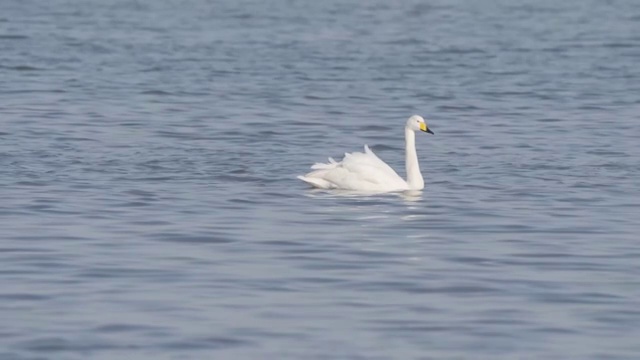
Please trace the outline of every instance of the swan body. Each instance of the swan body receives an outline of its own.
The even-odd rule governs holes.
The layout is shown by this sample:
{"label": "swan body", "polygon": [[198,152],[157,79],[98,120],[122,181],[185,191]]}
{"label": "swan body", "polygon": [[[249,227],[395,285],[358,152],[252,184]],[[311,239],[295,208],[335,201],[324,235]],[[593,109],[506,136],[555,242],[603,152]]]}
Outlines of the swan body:
{"label": "swan body", "polygon": [[316,163],[311,167],[314,171],[310,172],[303,176],[298,176],[299,179],[316,188],[374,192],[386,192],[412,190],[420,190],[424,188],[424,181],[420,171],[415,145],[415,131],[421,131],[433,134],[422,117],[418,115],[413,115],[407,121],[405,127],[406,169],[407,177],[406,181],[401,177],[388,165],[371,151],[366,144],[363,152],[345,153],[343,160],[338,162],[329,157],[329,163]]}

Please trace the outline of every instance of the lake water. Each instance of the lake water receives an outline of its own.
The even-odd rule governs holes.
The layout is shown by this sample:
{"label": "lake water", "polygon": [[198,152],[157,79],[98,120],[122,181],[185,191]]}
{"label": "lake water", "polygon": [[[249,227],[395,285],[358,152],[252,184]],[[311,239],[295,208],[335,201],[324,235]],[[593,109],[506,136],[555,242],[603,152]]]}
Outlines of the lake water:
{"label": "lake water", "polygon": [[[640,2],[587,0],[519,2],[510,0],[358,1],[53,0],[47,1],[4,0],[0,12],[0,360],[53,359],[639,359],[640,350]],[[417,147],[426,186],[423,193],[362,196],[310,190],[294,176],[307,172],[310,164],[369,146],[403,176],[403,123],[413,113],[424,115],[436,135],[417,134]]]}

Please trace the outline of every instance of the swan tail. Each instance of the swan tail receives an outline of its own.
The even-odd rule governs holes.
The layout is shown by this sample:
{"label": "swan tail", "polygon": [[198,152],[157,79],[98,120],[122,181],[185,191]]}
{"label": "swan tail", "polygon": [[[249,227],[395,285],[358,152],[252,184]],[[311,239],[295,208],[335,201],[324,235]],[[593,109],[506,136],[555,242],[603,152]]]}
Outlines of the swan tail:
{"label": "swan tail", "polygon": [[331,183],[323,179],[315,177],[305,176],[297,176],[297,178],[312,186],[313,187],[323,189],[330,189],[334,186]]}

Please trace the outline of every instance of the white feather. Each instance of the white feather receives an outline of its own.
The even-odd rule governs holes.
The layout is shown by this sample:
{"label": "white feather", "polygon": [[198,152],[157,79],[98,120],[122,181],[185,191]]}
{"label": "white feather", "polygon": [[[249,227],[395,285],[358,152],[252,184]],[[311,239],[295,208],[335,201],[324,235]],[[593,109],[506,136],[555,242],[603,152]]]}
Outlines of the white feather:
{"label": "white feather", "polygon": [[425,186],[420,172],[415,149],[414,131],[420,130],[420,122],[424,122],[423,118],[416,115],[408,119],[405,129],[405,136],[407,148],[407,159],[408,180],[406,181],[401,177],[387,164],[383,161],[365,144],[363,152],[346,153],[342,161],[338,162],[331,158],[328,159],[329,163],[316,163],[311,167],[314,171],[310,172],[303,176],[297,177],[314,187],[324,189],[336,189],[381,192],[411,190],[419,190]]}

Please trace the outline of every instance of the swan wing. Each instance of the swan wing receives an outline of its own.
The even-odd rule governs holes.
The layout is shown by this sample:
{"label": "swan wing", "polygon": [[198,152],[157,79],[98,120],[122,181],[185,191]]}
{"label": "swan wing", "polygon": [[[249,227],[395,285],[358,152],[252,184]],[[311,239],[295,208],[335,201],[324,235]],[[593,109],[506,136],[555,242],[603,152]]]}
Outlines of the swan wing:
{"label": "swan wing", "polygon": [[326,189],[337,189],[371,191],[385,191],[402,190],[408,187],[406,181],[399,176],[394,170],[378,157],[365,144],[365,152],[346,153],[342,161],[338,162],[330,158],[328,163],[317,163],[311,167],[315,170],[299,178],[304,181],[315,187]]}
{"label": "swan wing", "polygon": [[364,145],[364,149],[367,160],[371,165],[376,167],[386,172],[391,176],[399,179],[404,181],[391,167],[377,156],[368,146],[369,145]]}

